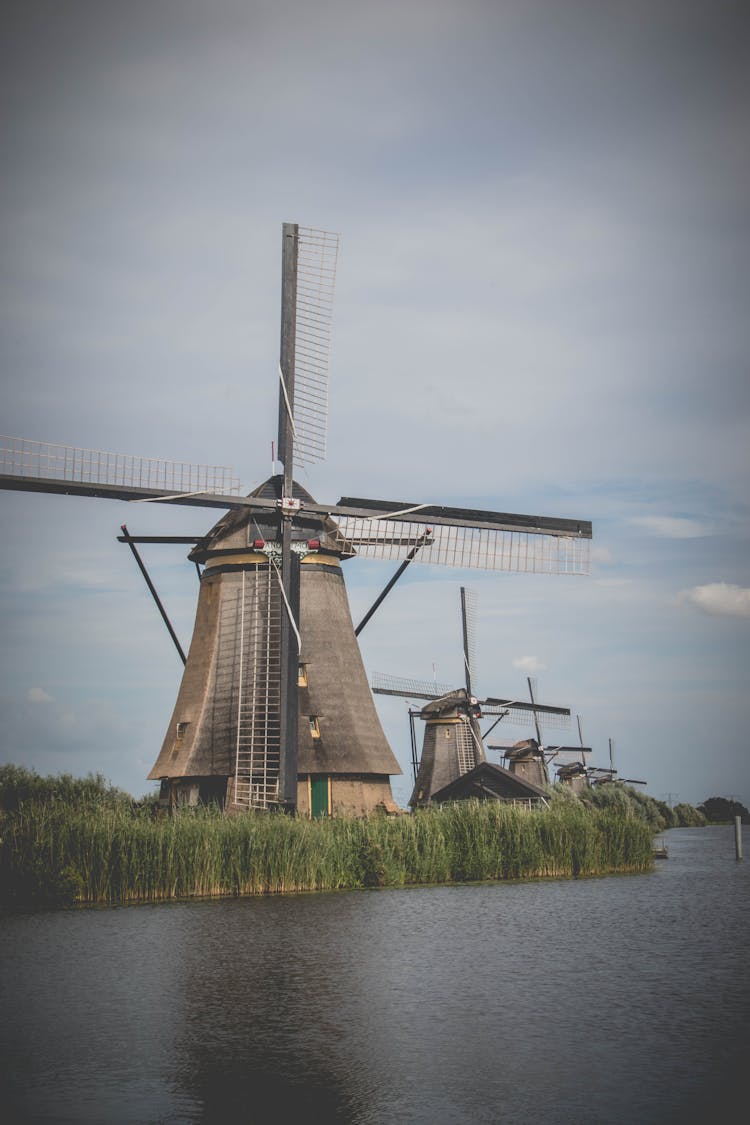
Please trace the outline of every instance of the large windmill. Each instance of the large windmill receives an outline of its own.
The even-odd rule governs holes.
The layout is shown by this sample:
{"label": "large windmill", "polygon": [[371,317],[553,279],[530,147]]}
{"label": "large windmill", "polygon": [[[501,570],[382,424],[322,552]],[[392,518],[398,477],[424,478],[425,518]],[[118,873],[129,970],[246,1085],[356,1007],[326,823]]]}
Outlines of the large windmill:
{"label": "large windmill", "polygon": [[[538,722],[538,716],[543,713],[553,725],[566,726],[570,715],[569,708],[537,704],[532,695],[531,702],[505,697],[494,696],[478,699],[474,693],[476,674],[476,592],[461,586],[461,606],[462,653],[465,684],[459,687],[415,680],[375,672],[371,679],[373,692],[380,694],[429,701],[415,711],[409,708],[414,776],[414,788],[408,803],[413,807],[429,803],[435,795],[486,760],[484,739],[503,718],[516,723]],[[415,714],[425,723],[421,757],[417,758],[414,725]],[[483,736],[479,722],[484,717],[494,717],[494,721]]]}
{"label": "large windmill", "polygon": [[[586,574],[591,525],[588,521],[344,497],[333,503],[319,503],[293,479],[294,463],[311,464],[325,457],[328,351],[338,240],[335,235],[285,222],[282,229],[281,330],[278,378],[278,472],[245,496],[232,470],[97,452],[13,438],[1,439],[0,488],[213,508],[225,513],[207,534],[195,537],[189,557],[200,569],[200,589],[193,634],[173,715],[150,777],[161,781],[164,800],[192,802],[209,798],[240,807],[281,808],[314,813],[365,813],[392,802],[389,775],[401,772],[382,731],[362,663],[344,587],[341,561],[355,556],[453,567],[563,574]],[[147,541],[185,543],[185,537],[161,536]],[[127,533],[130,545],[142,540]]]}

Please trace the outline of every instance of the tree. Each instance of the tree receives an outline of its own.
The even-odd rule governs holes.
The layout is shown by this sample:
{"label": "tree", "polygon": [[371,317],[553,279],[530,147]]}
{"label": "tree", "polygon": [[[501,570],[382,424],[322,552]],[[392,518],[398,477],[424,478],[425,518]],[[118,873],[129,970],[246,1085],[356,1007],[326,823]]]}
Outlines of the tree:
{"label": "tree", "polygon": [[702,812],[710,823],[723,823],[732,822],[736,816],[740,816],[743,824],[750,824],[750,811],[738,801],[721,797],[711,797],[698,806],[698,810]]}

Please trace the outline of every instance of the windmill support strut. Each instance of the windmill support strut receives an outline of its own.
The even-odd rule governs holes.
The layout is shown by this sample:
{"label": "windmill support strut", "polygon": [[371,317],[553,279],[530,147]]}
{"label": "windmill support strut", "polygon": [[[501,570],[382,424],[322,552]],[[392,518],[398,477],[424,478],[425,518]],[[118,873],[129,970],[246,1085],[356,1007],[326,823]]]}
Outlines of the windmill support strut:
{"label": "windmill support strut", "polygon": [[406,558],[397,570],[355,629],[355,637],[359,634],[414,558],[419,550],[428,540],[432,529],[428,528],[409,552]]}
{"label": "windmill support strut", "polygon": [[128,531],[125,524],[121,525],[122,537],[117,538],[128,544],[162,617],[184,666],[186,662],[186,657],[157,593],[139,553]]}

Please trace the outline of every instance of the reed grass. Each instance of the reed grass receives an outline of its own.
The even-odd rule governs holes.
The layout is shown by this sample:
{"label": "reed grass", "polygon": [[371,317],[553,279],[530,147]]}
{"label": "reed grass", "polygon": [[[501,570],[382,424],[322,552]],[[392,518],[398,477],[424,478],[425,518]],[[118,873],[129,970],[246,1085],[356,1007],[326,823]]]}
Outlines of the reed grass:
{"label": "reed grass", "polygon": [[365,887],[553,877],[574,877],[650,870],[653,864],[653,832],[647,823],[618,808],[589,808],[580,803],[552,802],[547,809],[529,809],[500,803],[468,801],[394,817],[310,820],[271,812],[224,815],[215,808],[186,809],[158,817],[123,801],[66,803],[30,799],[0,814],[0,900],[3,904],[151,902],[197,896],[236,896]]}

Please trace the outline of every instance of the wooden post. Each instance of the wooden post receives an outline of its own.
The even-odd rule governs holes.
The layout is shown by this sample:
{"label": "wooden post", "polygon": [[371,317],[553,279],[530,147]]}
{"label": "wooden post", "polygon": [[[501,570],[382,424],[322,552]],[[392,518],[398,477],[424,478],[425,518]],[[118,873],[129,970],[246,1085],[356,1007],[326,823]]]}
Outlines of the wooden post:
{"label": "wooden post", "polygon": [[741,816],[735,816],[734,820],[735,834],[735,844],[736,858],[738,861],[742,859],[742,837]]}

